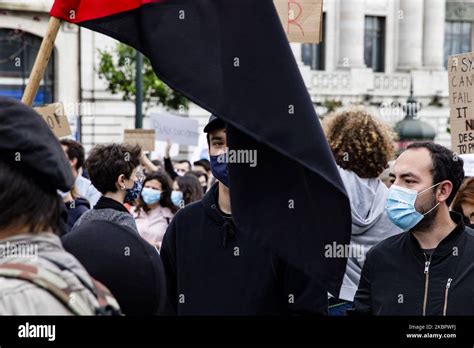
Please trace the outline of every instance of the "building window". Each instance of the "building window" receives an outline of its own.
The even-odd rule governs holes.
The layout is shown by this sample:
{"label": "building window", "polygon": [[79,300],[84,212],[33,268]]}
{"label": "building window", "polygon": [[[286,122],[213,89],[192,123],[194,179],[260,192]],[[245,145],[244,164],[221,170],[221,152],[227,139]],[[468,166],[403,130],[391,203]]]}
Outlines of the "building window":
{"label": "building window", "polygon": [[383,72],[385,68],[385,17],[367,16],[365,18],[365,24],[364,57],[366,66],[373,69],[374,72]]}
{"label": "building window", "polygon": [[448,57],[456,54],[467,53],[471,51],[472,31],[472,26],[471,22],[461,21],[447,21],[445,27],[445,42],[444,61],[445,67],[447,67]]}
{"label": "building window", "polygon": [[[35,60],[41,44],[42,38],[20,30],[4,29],[0,28],[0,95],[14,98],[20,100],[23,94]],[[54,67],[55,61],[54,52],[50,60],[36,97],[33,105],[39,105],[48,104],[54,102]]]}
{"label": "building window", "polygon": [[325,18],[325,14],[323,14],[323,31],[322,35],[323,35],[322,41],[318,44],[302,44],[302,60],[304,65],[310,66],[312,70],[325,70],[325,31],[326,33],[325,26],[326,23]]}

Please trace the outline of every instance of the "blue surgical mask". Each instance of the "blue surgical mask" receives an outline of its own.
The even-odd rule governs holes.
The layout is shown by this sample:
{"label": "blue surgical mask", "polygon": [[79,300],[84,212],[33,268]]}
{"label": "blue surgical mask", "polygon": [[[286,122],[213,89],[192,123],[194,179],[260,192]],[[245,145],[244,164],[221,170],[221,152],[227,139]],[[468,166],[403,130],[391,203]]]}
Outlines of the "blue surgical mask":
{"label": "blue surgical mask", "polygon": [[416,200],[419,195],[440,184],[440,182],[420,192],[395,185],[392,185],[389,191],[385,208],[387,215],[392,222],[393,223],[404,231],[410,230],[414,227],[429,213],[439,206],[439,202],[431,209],[427,212],[423,214],[420,213],[416,210],[415,205]]}
{"label": "blue surgical mask", "polygon": [[146,187],[141,191],[141,196],[143,200],[147,205],[151,205],[155,204],[159,202],[161,197],[161,191]]}
{"label": "blue surgical mask", "polygon": [[142,191],[142,184],[140,180],[136,180],[134,183],[134,185],[131,189],[127,189],[126,192],[126,194],[124,202],[127,203],[131,203],[135,201],[139,196],[141,191]]}
{"label": "blue surgical mask", "polygon": [[171,194],[171,199],[174,205],[178,206],[182,206],[181,205],[183,201],[183,193],[180,191],[173,190]]}
{"label": "blue surgical mask", "polygon": [[221,155],[213,156],[210,156],[210,161],[211,171],[214,177],[223,184],[227,187],[229,187],[228,169],[228,165],[226,161],[225,160],[225,154]]}

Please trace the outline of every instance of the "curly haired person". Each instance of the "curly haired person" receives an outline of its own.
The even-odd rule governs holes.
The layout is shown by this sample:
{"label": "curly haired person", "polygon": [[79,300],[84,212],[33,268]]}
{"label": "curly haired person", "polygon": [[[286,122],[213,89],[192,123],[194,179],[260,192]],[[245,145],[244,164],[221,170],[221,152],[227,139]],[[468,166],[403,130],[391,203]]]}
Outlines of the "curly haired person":
{"label": "curly haired person", "polygon": [[329,301],[329,311],[331,315],[345,315],[347,309],[351,308],[354,297],[357,290],[366,253],[372,247],[381,241],[393,235],[401,232],[388,218],[384,210],[388,189],[378,177],[388,166],[388,162],[394,157],[393,135],[389,127],[376,119],[364,107],[352,107],[326,117],[323,123],[323,127],[329,144],[333,153],[342,179],[350,200],[352,219],[352,235],[349,250],[348,260],[342,286],[339,294],[333,294]]}

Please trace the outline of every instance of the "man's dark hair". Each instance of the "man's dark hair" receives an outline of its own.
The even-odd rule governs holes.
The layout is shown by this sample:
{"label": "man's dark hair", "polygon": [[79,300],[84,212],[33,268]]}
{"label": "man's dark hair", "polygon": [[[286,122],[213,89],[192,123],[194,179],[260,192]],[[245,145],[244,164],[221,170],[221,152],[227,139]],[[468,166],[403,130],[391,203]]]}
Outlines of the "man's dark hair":
{"label": "man's dark hair", "polygon": [[0,200],[0,230],[7,228],[22,227],[26,225],[31,233],[36,233],[43,232],[50,229],[54,232],[58,231],[58,226],[60,215],[60,208],[61,200],[59,195],[55,192],[51,192],[47,191],[36,182],[33,177],[13,169],[12,167],[0,160]]}
{"label": "man's dark hair", "polygon": [[73,140],[67,139],[60,139],[60,144],[68,148],[66,150],[68,157],[71,162],[75,157],[77,160],[76,166],[76,170],[78,170],[82,167],[83,167],[85,160],[85,152],[83,147],[80,143]]}
{"label": "man's dark hair", "polygon": [[190,171],[185,174],[186,175],[193,175],[197,177],[198,179],[202,176],[204,176],[207,183],[209,178],[208,175],[209,174],[199,171]]}
{"label": "man's dark hair", "polygon": [[210,164],[209,160],[205,159],[201,159],[193,163],[194,166],[202,166],[208,173],[211,170],[210,165]]}
{"label": "man's dark hair", "polygon": [[180,160],[176,162],[180,164],[187,163],[188,165],[189,170],[190,170],[192,169],[191,162],[188,160]]}
{"label": "man's dark hair", "polygon": [[[422,142],[417,142],[410,144],[407,148],[407,150],[424,148],[428,150],[431,156],[433,165],[431,171],[433,179],[432,183],[434,185],[448,179],[452,183],[453,187],[452,191],[446,202],[448,206],[452,203],[456,194],[462,183],[464,178],[463,160],[455,153],[445,147],[430,141],[426,141]],[[436,191],[436,187],[432,189]]]}
{"label": "man's dark hair", "polygon": [[86,162],[86,164],[92,184],[103,194],[107,192],[116,192],[117,188],[115,184],[119,176],[123,173],[128,180],[130,178],[135,168],[138,167],[141,153],[141,148],[138,146],[133,146],[125,144],[112,144],[108,145],[99,145],[93,148]]}

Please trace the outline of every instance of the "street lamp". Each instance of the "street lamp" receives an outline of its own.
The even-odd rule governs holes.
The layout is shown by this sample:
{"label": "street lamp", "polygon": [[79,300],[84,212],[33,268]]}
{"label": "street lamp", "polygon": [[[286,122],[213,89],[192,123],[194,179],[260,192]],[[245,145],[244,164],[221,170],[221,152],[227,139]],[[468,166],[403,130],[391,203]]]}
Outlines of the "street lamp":
{"label": "street lamp", "polygon": [[410,95],[407,101],[404,119],[398,122],[395,126],[394,130],[399,135],[398,146],[398,150],[401,151],[405,149],[409,144],[415,141],[428,140],[433,141],[436,135],[435,129],[429,124],[417,118],[417,114],[421,109],[421,103],[418,103],[414,97],[413,92],[413,82],[411,82],[410,91]]}

